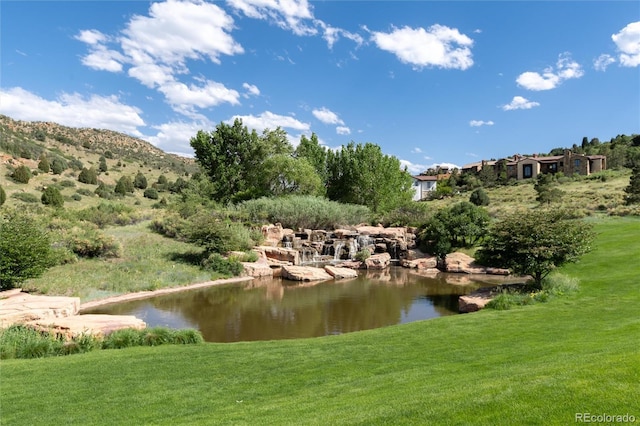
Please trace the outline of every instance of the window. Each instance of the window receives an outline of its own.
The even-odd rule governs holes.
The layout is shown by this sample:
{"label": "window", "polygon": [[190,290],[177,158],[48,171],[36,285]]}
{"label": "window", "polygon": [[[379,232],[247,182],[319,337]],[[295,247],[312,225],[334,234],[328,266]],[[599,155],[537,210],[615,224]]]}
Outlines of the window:
{"label": "window", "polygon": [[533,175],[533,166],[530,164],[527,164],[523,165],[523,177],[526,178],[531,178]]}
{"label": "window", "polygon": [[580,160],[581,159],[575,159],[574,162],[574,166],[576,169],[580,168],[581,163]]}
{"label": "window", "polygon": [[551,163],[549,166],[549,172],[554,173],[558,172],[557,171],[557,163]]}

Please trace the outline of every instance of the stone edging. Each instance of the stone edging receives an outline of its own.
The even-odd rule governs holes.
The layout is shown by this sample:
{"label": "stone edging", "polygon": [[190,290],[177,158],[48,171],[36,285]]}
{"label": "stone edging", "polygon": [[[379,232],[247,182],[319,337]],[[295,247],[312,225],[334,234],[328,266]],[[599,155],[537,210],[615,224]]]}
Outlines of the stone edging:
{"label": "stone edging", "polygon": [[209,287],[219,285],[229,284],[250,281],[254,279],[253,277],[234,277],[236,278],[222,279],[194,284],[178,287],[165,288],[152,291],[146,291],[124,294],[87,302],[80,305],[79,312],[98,307],[111,304],[124,302],[144,299],[162,295],[175,293],[190,290]]}

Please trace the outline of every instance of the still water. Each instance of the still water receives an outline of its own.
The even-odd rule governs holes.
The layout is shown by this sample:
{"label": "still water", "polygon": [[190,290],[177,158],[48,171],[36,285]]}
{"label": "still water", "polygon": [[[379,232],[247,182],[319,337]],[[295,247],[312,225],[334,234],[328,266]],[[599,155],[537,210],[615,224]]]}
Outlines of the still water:
{"label": "still water", "polygon": [[310,283],[297,283],[277,278],[258,279],[248,282],[199,289],[101,307],[83,313],[95,313],[133,315],[145,321],[149,327],[197,328],[207,342],[230,342],[314,337],[352,332],[444,316],[458,314],[458,296],[467,294],[484,284],[470,281],[468,275],[440,274],[436,277],[421,276],[418,272],[399,267],[392,267],[384,271],[364,272],[356,279]]}

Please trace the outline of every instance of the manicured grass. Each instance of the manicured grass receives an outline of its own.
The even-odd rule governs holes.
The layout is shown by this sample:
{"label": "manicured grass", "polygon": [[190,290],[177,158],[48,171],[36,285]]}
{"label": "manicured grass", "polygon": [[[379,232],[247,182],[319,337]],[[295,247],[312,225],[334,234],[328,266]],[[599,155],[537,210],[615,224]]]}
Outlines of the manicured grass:
{"label": "manicured grass", "polygon": [[541,304],[504,311],[487,311],[317,339],[113,350],[57,358],[3,361],[1,365],[1,424],[454,424],[574,424],[576,413],[640,415],[638,387],[640,380],[640,318],[637,311],[640,300],[640,220],[636,218],[594,219],[598,235],[594,250],[579,263],[563,268],[562,273],[581,279],[579,292]]}
{"label": "manicured grass", "polygon": [[149,222],[143,222],[134,225],[108,228],[103,232],[116,238],[122,246],[121,257],[114,259],[83,259],[76,263],[58,266],[50,269],[40,278],[30,280],[23,284],[22,288],[47,294],[77,296],[81,298],[83,302],[119,294],[185,285],[220,278],[220,274],[204,270],[186,260],[190,254],[199,251],[199,247],[170,239],[151,232],[148,228]]}

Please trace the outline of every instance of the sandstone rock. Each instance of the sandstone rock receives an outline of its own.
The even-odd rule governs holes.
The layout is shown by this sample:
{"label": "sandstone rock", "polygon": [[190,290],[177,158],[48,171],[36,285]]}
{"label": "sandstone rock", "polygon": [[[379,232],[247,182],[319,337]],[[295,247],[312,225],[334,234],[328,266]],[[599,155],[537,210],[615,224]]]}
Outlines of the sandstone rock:
{"label": "sandstone rock", "polygon": [[286,279],[297,281],[310,281],[327,280],[332,279],[332,276],[327,273],[323,268],[310,267],[296,266],[282,266],[282,277]]}
{"label": "sandstone rock", "polygon": [[402,227],[388,227],[390,228],[385,228],[381,231],[379,235],[384,238],[394,239],[398,239],[403,240],[405,237],[406,232],[406,228]]}
{"label": "sandstone rock", "polygon": [[5,327],[17,323],[23,323],[32,320],[45,320],[70,316],[77,314],[80,307],[80,298],[76,297],[46,296],[34,295],[14,291],[0,293],[0,327]]}
{"label": "sandstone rock", "polygon": [[263,251],[265,255],[268,259],[273,259],[275,260],[289,262],[294,265],[300,265],[300,259],[299,252],[295,249],[265,246],[261,246],[256,249]]}
{"label": "sandstone rock", "polygon": [[247,276],[256,277],[273,276],[273,271],[270,266],[267,260],[261,259],[255,262],[242,262],[243,268],[243,275]]}
{"label": "sandstone rock", "polygon": [[334,229],[333,234],[336,238],[340,239],[344,239],[344,238],[356,236],[358,232],[348,229]]}
{"label": "sandstone rock", "polygon": [[459,312],[466,313],[475,312],[483,308],[493,299],[494,295],[491,288],[483,288],[467,295],[459,297]]}
{"label": "sandstone rock", "polygon": [[420,269],[420,270],[436,268],[437,266],[437,259],[434,255],[430,257],[424,257],[417,259],[412,260],[406,259],[401,260],[401,266],[408,268]]}
{"label": "sandstone rock", "polygon": [[52,331],[58,334],[62,334],[69,337],[75,336],[84,333],[96,335],[100,334],[105,335],[117,330],[127,328],[142,329],[146,328],[145,322],[131,315],[114,315],[88,314],[86,315],[77,315],[59,318],[54,318],[47,320],[42,320],[29,321],[26,324],[38,329]]}
{"label": "sandstone rock", "polygon": [[456,253],[451,253],[446,256],[446,272],[458,273],[477,274],[509,275],[509,271],[505,269],[484,267],[475,263],[473,258],[463,253],[455,252]]}
{"label": "sandstone rock", "polygon": [[367,269],[373,269],[371,270],[381,269],[385,269],[390,265],[391,256],[387,253],[381,253],[379,254],[375,254],[366,259],[364,263],[365,263]]}
{"label": "sandstone rock", "polygon": [[363,235],[377,236],[381,234],[384,230],[385,228],[381,226],[360,226],[356,228],[358,234]]}
{"label": "sandstone rock", "polygon": [[327,273],[336,279],[353,278],[357,277],[358,275],[357,271],[353,269],[349,268],[328,265],[324,267],[324,268]]}
{"label": "sandstone rock", "polygon": [[262,233],[265,238],[265,245],[270,246],[277,246],[280,241],[282,241],[284,234],[282,226],[279,223],[274,225],[272,224],[267,225],[263,225],[261,229]]}
{"label": "sandstone rock", "polygon": [[406,255],[406,260],[413,260],[432,256],[426,253],[425,253],[418,249],[408,249]]}
{"label": "sandstone rock", "polygon": [[358,269],[366,269],[366,266],[364,262],[362,262],[354,260],[347,260],[334,265],[341,268]]}

